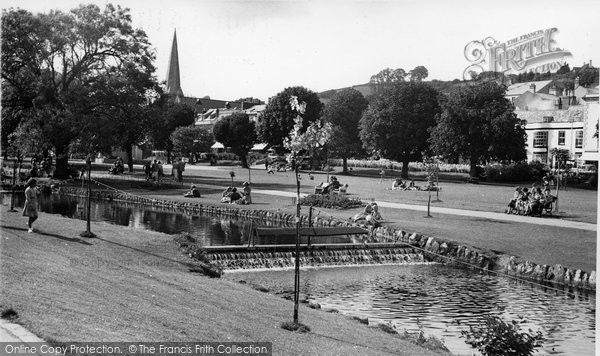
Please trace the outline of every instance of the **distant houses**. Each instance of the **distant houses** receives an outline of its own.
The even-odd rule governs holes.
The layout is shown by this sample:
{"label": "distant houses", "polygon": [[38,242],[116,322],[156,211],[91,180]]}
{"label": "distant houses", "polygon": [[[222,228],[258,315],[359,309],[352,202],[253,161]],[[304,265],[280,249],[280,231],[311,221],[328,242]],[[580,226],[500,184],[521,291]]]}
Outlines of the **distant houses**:
{"label": "distant houses", "polygon": [[539,161],[550,165],[552,158],[551,153],[553,149],[564,149],[569,151],[572,160],[578,163],[586,163],[597,162],[599,157],[598,148],[599,141],[596,134],[600,117],[600,111],[598,99],[599,87],[589,88],[579,86],[576,80],[573,90],[562,88],[552,80],[520,83],[511,85],[507,88],[506,97],[514,103],[516,116],[526,121],[527,145],[527,161]]}

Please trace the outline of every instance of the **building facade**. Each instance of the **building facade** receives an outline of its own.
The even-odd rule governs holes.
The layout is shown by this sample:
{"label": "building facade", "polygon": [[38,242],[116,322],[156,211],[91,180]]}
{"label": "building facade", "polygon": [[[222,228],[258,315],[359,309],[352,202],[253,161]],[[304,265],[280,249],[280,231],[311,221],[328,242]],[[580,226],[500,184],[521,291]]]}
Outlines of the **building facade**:
{"label": "building facade", "polygon": [[[508,88],[507,96],[515,106],[515,112],[519,118],[526,121],[527,144],[526,148],[528,161],[539,161],[546,164],[552,164],[552,153],[554,149],[568,150],[574,165],[598,161],[598,147],[597,126],[600,119],[598,96],[598,87],[592,88],[577,87],[572,91],[565,91],[558,89],[552,81],[538,82],[520,83]],[[540,93],[535,88],[544,88],[544,92]]]}

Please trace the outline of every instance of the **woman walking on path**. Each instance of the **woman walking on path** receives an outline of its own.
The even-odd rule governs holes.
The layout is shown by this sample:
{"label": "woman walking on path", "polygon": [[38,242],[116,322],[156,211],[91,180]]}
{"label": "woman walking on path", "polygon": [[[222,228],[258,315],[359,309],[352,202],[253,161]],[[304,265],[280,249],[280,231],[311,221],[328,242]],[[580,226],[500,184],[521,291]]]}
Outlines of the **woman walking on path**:
{"label": "woman walking on path", "polygon": [[27,187],[25,191],[25,197],[26,199],[23,211],[23,216],[27,216],[29,218],[27,224],[29,229],[28,230],[29,234],[34,232],[32,225],[34,221],[38,218],[37,203],[37,193],[38,193],[36,188],[37,182],[34,178],[30,178],[27,183]]}

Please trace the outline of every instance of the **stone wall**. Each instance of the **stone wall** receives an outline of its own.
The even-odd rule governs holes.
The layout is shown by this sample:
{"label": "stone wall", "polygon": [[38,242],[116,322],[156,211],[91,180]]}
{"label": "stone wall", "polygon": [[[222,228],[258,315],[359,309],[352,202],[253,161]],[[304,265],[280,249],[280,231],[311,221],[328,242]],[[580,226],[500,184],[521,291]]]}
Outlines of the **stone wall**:
{"label": "stone wall", "polygon": [[382,240],[406,242],[413,246],[423,249],[426,257],[433,261],[461,265],[465,267],[480,268],[515,277],[540,283],[550,283],[557,286],[578,288],[596,291],[596,271],[587,272],[580,269],[571,269],[558,264],[553,266],[545,265],[539,265],[531,261],[521,260],[514,256],[497,256],[490,252],[486,252],[476,248],[459,245],[436,237],[429,237],[414,233],[410,233],[400,230],[395,230],[383,227],[374,230],[374,235]]}
{"label": "stone wall", "polygon": [[[313,218],[313,226],[360,226],[370,230],[371,234],[365,242],[390,242],[407,244],[423,251],[424,255],[428,260],[461,267],[476,268],[508,275],[538,282],[550,283],[561,286],[595,290],[596,286],[596,275],[595,270],[589,273],[578,269],[570,269],[558,264],[553,266],[539,265],[529,261],[521,261],[513,256],[500,256],[474,247],[462,245],[436,237],[431,237],[416,233],[410,233],[400,229],[391,229],[387,227],[373,227],[335,219],[333,217],[325,218],[317,216]],[[286,224],[294,224],[295,216],[290,214],[265,210],[240,209],[233,205],[208,205],[189,202],[178,202],[142,197],[126,193],[104,190],[93,190],[92,199],[129,202],[143,205],[167,208],[190,214],[202,214],[226,216],[241,219],[266,220],[280,222]],[[75,187],[61,187],[59,193],[64,195],[87,196],[87,190]],[[304,214],[301,218],[301,225],[308,226],[308,217]]]}

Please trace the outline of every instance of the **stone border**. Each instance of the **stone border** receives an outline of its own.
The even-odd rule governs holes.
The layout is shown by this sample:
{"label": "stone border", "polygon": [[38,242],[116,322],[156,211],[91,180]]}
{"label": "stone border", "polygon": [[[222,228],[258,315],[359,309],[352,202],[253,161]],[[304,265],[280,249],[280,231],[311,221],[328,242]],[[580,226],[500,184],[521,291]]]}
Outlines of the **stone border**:
{"label": "stone border", "polygon": [[[579,269],[570,269],[558,264],[553,266],[541,265],[528,261],[520,261],[514,256],[498,256],[480,249],[459,244],[435,237],[430,237],[415,233],[409,233],[400,229],[391,229],[387,227],[379,227],[375,228],[361,224],[335,219],[331,217],[327,219],[318,216],[313,219],[313,226],[360,226],[371,231],[370,242],[402,242],[421,249],[430,260],[452,265],[465,266],[501,273],[537,282],[546,282],[565,287],[581,288],[596,291],[596,271],[586,272]],[[102,190],[93,190],[91,197],[96,199],[127,202],[149,206],[154,206],[172,209],[190,214],[201,214],[218,215],[244,219],[268,220],[290,224],[295,223],[295,215],[265,210],[259,210],[232,208],[228,206],[208,205],[189,202],[178,202],[137,196],[132,194]],[[87,197],[87,190],[74,187],[61,187],[57,193],[64,195]],[[302,225],[308,225],[308,216],[302,215],[300,219]]]}
{"label": "stone border", "polygon": [[549,283],[560,286],[577,288],[596,291],[596,271],[586,272],[580,269],[570,269],[558,264],[553,266],[545,265],[539,265],[530,261],[520,261],[516,256],[498,256],[476,248],[464,246],[435,237],[429,237],[416,233],[410,234],[402,230],[390,229],[386,227],[375,228],[374,234],[389,241],[401,241],[422,249],[431,260],[446,263],[461,264],[493,271],[511,276],[542,283]]}

